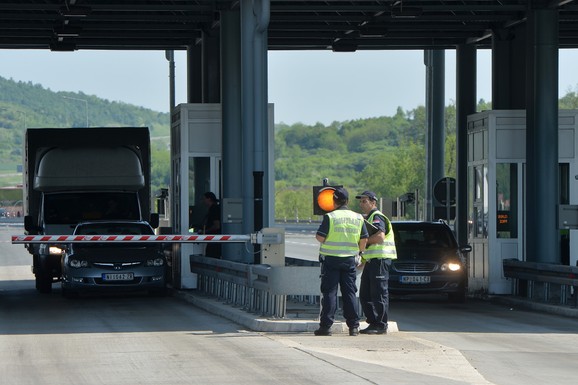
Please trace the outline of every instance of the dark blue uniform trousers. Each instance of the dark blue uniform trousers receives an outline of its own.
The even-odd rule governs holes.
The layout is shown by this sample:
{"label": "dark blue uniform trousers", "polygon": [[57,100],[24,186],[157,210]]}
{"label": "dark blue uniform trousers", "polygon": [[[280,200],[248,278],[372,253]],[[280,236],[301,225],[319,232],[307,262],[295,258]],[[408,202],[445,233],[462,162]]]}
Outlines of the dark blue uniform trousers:
{"label": "dark blue uniform trousers", "polygon": [[388,258],[383,259],[371,259],[366,262],[363,271],[360,284],[360,302],[368,324],[381,329],[387,329],[389,305],[389,293],[388,288],[389,272],[392,260]]}
{"label": "dark blue uniform trousers", "polygon": [[322,296],[321,303],[320,326],[330,328],[334,322],[338,299],[337,296],[338,285],[340,286],[343,302],[343,314],[349,328],[355,327],[359,327],[359,318],[357,310],[356,288],[356,265],[354,256],[346,257],[320,256],[321,268],[321,290]]}

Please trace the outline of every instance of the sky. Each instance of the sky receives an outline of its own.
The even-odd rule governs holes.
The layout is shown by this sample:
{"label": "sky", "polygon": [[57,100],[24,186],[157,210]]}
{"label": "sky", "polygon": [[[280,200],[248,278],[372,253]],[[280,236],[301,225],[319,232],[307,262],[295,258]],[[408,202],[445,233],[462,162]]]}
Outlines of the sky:
{"label": "sky", "polygon": [[[269,85],[268,90],[269,102],[275,105],[275,122],[290,124],[299,122],[312,125],[319,122],[328,126],[331,122],[383,116],[393,116],[399,107],[408,112],[425,103],[425,69],[422,51],[362,51],[351,53],[336,53],[328,51],[270,51],[268,57]],[[163,112],[169,112],[169,64],[163,51],[93,51],[53,52],[46,50],[0,50],[0,77],[37,84],[54,91],[82,92],[112,101],[119,101]],[[569,91],[578,91],[578,50],[561,50],[559,56],[559,96],[565,95]],[[477,99],[491,100],[491,51],[478,49]],[[175,54],[176,103],[186,103],[186,52],[178,50]],[[445,93],[446,105],[455,102],[455,50],[447,50],[445,61],[446,78]]]}

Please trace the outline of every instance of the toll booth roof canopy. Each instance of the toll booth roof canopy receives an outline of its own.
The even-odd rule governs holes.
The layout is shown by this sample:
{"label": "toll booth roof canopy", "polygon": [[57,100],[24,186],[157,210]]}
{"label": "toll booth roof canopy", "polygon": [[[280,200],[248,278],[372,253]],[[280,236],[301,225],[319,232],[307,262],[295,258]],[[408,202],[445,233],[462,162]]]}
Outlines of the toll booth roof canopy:
{"label": "toll booth roof canopy", "polygon": [[[452,49],[461,44],[473,44],[478,47],[491,48],[493,31],[499,30],[506,36],[508,31],[526,23],[529,9],[556,9],[558,14],[560,48],[578,48],[578,6],[575,1],[496,0],[476,1],[449,0],[357,1],[288,1],[269,0],[262,3],[271,6],[253,10],[258,15],[265,16],[255,20],[267,24],[269,50],[322,50],[345,51],[387,49],[418,49],[441,48]],[[44,0],[5,0],[0,5],[3,21],[0,25],[0,49],[50,49],[56,51],[69,51],[87,49],[118,50],[184,50],[200,42],[204,36],[211,35],[207,29],[217,30],[224,20],[222,12],[239,12],[244,2],[229,0],[150,0],[145,2],[140,0],[115,1],[111,0],[78,1]]]}

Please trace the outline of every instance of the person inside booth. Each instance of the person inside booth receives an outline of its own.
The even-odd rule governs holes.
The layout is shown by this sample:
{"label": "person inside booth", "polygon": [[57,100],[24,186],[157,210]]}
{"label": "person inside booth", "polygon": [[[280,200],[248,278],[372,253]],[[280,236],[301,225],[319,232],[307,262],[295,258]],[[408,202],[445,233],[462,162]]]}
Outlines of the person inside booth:
{"label": "person inside booth", "polygon": [[[199,231],[200,234],[221,234],[221,211],[218,199],[213,192],[206,192],[203,196],[204,203],[208,208],[207,214],[203,220],[202,227]],[[221,245],[218,243],[207,243],[205,254],[208,257],[217,258],[221,258]]]}

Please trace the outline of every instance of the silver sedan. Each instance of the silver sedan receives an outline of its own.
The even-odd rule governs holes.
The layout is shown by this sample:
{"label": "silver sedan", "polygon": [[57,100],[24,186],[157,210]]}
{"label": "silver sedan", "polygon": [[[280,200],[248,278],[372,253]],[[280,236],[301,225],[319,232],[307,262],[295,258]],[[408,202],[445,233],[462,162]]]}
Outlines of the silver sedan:
{"label": "silver sedan", "polygon": [[[155,243],[128,242],[124,243],[110,242],[92,243],[74,243],[63,247],[62,268],[62,294],[67,297],[74,296],[81,292],[99,292],[147,290],[152,294],[166,294],[166,261],[161,244]],[[154,231],[148,223],[136,221],[95,221],[81,223],[75,228],[74,235],[153,235]]]}

